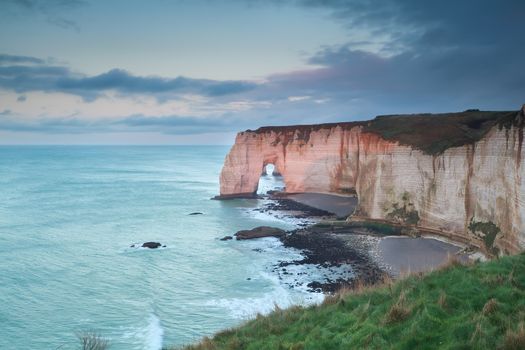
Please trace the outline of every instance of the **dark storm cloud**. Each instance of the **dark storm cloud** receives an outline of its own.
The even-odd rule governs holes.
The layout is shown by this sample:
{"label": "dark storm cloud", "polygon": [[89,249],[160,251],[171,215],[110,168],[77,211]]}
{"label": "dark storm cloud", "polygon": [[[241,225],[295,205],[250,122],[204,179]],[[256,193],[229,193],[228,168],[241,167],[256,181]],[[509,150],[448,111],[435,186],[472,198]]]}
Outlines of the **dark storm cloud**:
{"label": "dark storm cloud", "polygon": [[[430,111],[452,110],[464,107],[499,108],[516,108],[525,101],[525,70],[522,65],[525,54],[525,29],[522,18],[525,13],[525,1],[517,0],[496,1],[482,0],[471,1],[365,0],[299,0],[276,3],[290,3],[308,8],[328,9],[334,18],[348,27],[350,37],[356,29],[370,34],[370,42],[350,41],[343,45],[323,48],[307,61],[323,68],[292,72],[271,76],[269,85],[277,92],[298,95],[308,94],[329,96],[333,99],[332,103],[341,103],[341,111],[345,110],[344,102],[353,99],[354,110],[372,114],[389,109],[394,112],[425,110]],[[372,50],[375,41],[376,48]]]}
{"label": "dark storm cloud", "polygon": [[123,70],[118,69],[114,69],[106,73],[91,77],[78,78],[66,77],[57,81],[58,88],[64,91],[72,92],[114,90],[124,93],[143,93],[150,94],[171,92],[194,93],[210,96],[218,96],[242,92],[255,88],[255,84],[243,81],[218,81],[202,79],[194,79],[183,77],[178,77],[173,79],[158,77],[141,77],[132,75]]}
{"label": "dark storm cloud", "polygon": [[464,47],[489,47],[498,48],[511,46],[521,50],[518,45],[525,42],[522,18],[525,11],[525,2],[521,0],[504,0],[500,1],[486,0],[470,0],[458,1],[452,0],[430,1],[406,0],[391,1],[387,0],[348,0],[344,1],[310,0],[302,0],[297,3],[310,7],[321,7],[331,9],[335,17],[345,23],[349,28],[364,27],[368,28],[376,34],[387,34],[392,36],[394,40],[398,40],[403,46],[414,49],[429,49],[450,48],[460,45]]}
{"label": "dark storm cloud", "polygon": [[[4,12],[12,13],[18,16],[25,16],[29,14],[33,15],[42,16],[49,23],[64,29],[72,29],[78,32],[80,29],[77,23],[73,20],[67,17],[67,12],[81,7],[87,5],[87,2],[82,0],[3,0],[0,6],[0,14],[4,9]],[[6,9],[11,11],[5,11]]]}
{"label": "dark storm cloud", "polygon": [[339,109],[339,119],[346,119],[356,115],[368,117],[384,113],[423,112],[439,112],[459,110],[470,108],[493,109],[517,109],[525,100],[525,73],[520,55],[508,57],[502,63],[499,54],[474,50],[467,50],[460,48],[437,54],[407,52],[390,57],[383,57],[373,53],[342,47],[321,51],[311,59],[311,63],[322,64],[323,68],[299,71],[271,76],[259,95],[266,99],[282,96],[296,96],[309,95],[318,98],[330,98],[330,109],[336,105]]}
{"label": "dark storm cloud", "polygon": [[74,21],[63,18],[52,17],[47,19],[49,23],[64,29],[72,29],[78,32],[80,32],[80,28],[78,24]]}
{"label": "dark storm cloud", "polygon": [[[271,102],[269,106],[207,117],[126,115],[117,120],[89,122],[73,118],[51,118],[31,123],[3,118],[0,128],[47,132],[138,131],[154,131],[173,134],[186,134],[240,130],[265,125],[302,124],[371,118],[378,114],[457,111],[469,108],[492,109],[518,109],[525,100],[525,71],[523,61],[525,54],[525,29],[522,18],[525,13],[525,1],[477,1],[356,0],[312,0],[280,1],[276,4],[292,4],[308,9],[324,9],[348,28],[348,42],[336,46],[322,47],[306,61],[318,67],[268,76],[261,84],[244,81],[219,81],[202,79],[137,76],[119,69],[93,76],[78,75],[66,67],[49,65],[37,58],[12,59],[19,56],[0,55],[0,87],[22,93],[29,91],[62,92],[81,96],[85,99],[94,99],[108,91],[115,91],[123,95],[151,95],[162,101],[179,94],[189,93],[209,96],[212,104],[238,100]],[[262,6],[268,6],[268,2],[252,1]],[[363,39],[354,33],[369,33]]]}
{"label": "dark storm cloud", "polygon": [[44,64],[45,60],[38,58],[27,56],[12,55],[6,54],[0,54],[0,65],[9,64]]}
{"label": "dark storm cloud", "polygon": [[80,0],[3,0],[6,2],[23,8],[35,10],[39,10],[43,11],[44,10],[66,8],[71,8],[81,6],[86,4],[86,1]]}
{"label": "dark storm cloud", "polygon": [[[126,71],[119,69],[114,69],[104,73],[90,77],[73,73],[69,68],[61,66],[52,66],[43,64],[35,65],[26,65],[18,64],[0,66],[0,87],[20,93],[31,91],[60,92],[78,95],[88,100],[93,99],[108,91],[115,91],[121,94],[135,94],[158,95],[165,99],[167,94],[182,94],[189,93],[214,97],[244,92],[255,88],[256,84],[245,81],[220,81],[205,79],[193,79],[184,77],[168,78],[149,76],[136,76]],[[25,57],[25,61],[19,60],[14,62],[43,62],[37,58]],[[8,58],[5,62],[13,62],[12,58],[17,56],[1,55]]]}
{"label": "dark storm cloud", "polygon": [[7,66],[0,66],[0,88],[3,88],[7,90],[12,90],[18,93],[33,91],[42,91],[47,92],[60,91],[57,85],[58,81],[65,79],[74,74],[66,67],[42,65],[9,65]]}

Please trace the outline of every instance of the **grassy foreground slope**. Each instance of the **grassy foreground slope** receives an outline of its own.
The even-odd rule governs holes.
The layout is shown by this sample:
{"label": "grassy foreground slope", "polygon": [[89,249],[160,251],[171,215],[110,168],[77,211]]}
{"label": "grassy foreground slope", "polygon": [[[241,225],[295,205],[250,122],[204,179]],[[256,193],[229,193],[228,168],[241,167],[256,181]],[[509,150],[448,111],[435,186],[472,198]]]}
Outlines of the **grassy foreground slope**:
{"label": "grassy foreground slope", "polygon": [[184,349],[381,349],[525,349],[525,255],[521,254],[465,267],[453,262],[442,269],[423,276],[415,275],[393,283],[387,282],[380,286],[343,292],[326,300],[322,305],[305,308],[295,307],[284,310],[277,309],[268,316],[260,316],[237,328],[220,332],[211,339],[206,338],[198,344],[185,347]]}

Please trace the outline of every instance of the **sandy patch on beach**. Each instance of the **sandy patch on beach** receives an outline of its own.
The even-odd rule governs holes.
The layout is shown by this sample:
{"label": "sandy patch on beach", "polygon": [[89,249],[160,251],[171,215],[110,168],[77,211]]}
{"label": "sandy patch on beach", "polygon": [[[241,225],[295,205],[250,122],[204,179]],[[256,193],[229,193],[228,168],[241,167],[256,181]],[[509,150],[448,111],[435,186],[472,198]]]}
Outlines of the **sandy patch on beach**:
{"label": "sandy patch on beach", "polygon": [[379,240],[376,249],[377,254],[375,255],[379,260],[381,265],[385,266],[393,276],[398,276],[401,274],[413,272],[425,272],[433,270],[446,263],[451,256],[455,256],[462,261],[467,261],[469,257],[465,254],[459,253],[463,247],[432,238],[418,237],[416,238],[399,236],[393,237],[384,237]]}
{"label": "sandy patch on beach", "polygon": [[[447,263],[450,258],[454,257],[466,263],[470,258],[468,254],[462,252],[463,246],[440,238],[430,237],[385,236],[368,228],[348,227],[341,226],[323,230],[306,228],[304,232],[310,232],[302,240],[311,240],[307,248],[313,251],[318,250],[329,256],[329,249],[321,244],[322,238],[328,235],[335,239],[339,239],[349,252],[360,257],[360,266],[355,272],[362,278],[373,280],[369,274],[379,268],[395,278],[403,274],[432,271]],[[332,213],[340,217],[346,217],[353,213],[358,203],[357,197],[318,193],[300,193],[285,195],[284,198],[317,209]],[[329,262],[337,264],[336,254]],[[338,281],[327,287],[334,289]],[[340,281],[341,285],[348,282]]]}
{"label": "sandy patch on beach", "polygon": [[339,217],[347,217],[353,213],[357,205],[358,201],[357,197],[319,193],[300,193],[296,194],[290,194],[285,197],[297,202],[319,209],[332,213]]}

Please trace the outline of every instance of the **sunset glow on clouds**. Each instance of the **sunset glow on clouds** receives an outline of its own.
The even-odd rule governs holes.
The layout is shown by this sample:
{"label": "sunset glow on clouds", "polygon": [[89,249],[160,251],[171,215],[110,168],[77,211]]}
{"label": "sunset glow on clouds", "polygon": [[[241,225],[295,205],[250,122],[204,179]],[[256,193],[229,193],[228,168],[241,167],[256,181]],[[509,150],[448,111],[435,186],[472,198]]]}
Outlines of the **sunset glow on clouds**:
{"label": "sunset glow on clouds", "polygon": [[522,1],[485,1],[465,2],[443,1],[436,5],[411,0],[337,1],[148,1],[8,0],[0,6],[0,143],[152,143],[230,143],[236,131],[263,126],[367,119],[384,113],[441,112],[475,108],[486,109],[517,109],[525,100],[525,73],[522,62],[525,45],[521,20],[525,7]]}

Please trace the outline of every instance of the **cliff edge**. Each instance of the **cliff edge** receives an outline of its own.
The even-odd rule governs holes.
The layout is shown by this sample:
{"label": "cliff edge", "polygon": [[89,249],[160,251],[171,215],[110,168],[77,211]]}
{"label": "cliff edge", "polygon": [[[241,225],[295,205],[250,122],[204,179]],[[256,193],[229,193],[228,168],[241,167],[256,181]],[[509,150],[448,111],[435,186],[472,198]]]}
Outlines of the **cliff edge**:
{"label": "cliff edge", "polygon": [[524,156],[522,151],[525,107],[518,111],[493,112],[473,110],[457,113],[379,116],[372,121],[275,127],[264,127],[239,133],[233,146],[226,158],[220,179],[220,198],[251,196],[256,192],[260,175],[266,165],[272,163],[283,176],[287,192],[354,193],[358,198],[357,217],[385,221],[416,227],[476,245],[493,254],[518,252],[525,248],[525,201]]}

